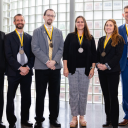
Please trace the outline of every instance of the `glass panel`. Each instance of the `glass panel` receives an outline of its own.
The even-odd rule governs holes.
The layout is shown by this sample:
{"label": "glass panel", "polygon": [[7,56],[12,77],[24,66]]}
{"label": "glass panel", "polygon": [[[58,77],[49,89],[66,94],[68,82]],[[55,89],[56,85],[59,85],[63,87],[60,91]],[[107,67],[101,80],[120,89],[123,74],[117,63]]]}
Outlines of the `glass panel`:
{"label": "glass panel", "polygon": [[90,84],[88,91],[89,94],[92,94],[92,86]]}
{"label": "glass panel", "polygon": [[18,3],[17,8],[22,8],[22,1],[17,1],[17,5]]}
{"label": "glass panel", "polygon": [[69,12],[70,8],[69,4],[67,4],[67,12]]}
{"label": "glass panel", "polygon": [[62,93],[61,91],[60,96],[60,100],[65,100],[65,93]]}
{"label": "glass panel", "polygon": [[24,16],[25,22],[28,23],[28,16]]}
{"label": "glass panel", "polygon": [[35,6],[35,0],[31,0],[27,1],[29,2],[29,7],[34,6]]}
{"label": "glass panel", "polygon": [[93,94],[102,94],[102,91],[100,86],[93,86]]}
{"label": "glass panel", "polygon": [[91,29],[93,28],[93,21],[87,21],[88,28]]}
{"label": "glass panel", "polygon": [[103,11],[103,19],[112,19],[112,11]]}
{"label": "glass panel", "polygon": [[53,26],[57,28],[57,22],[53,22]]}
{"label": "glass panel", "polygon": [[66,12],[66,4],[59,4],[58,7],[58,12]]}
{"label": "glass panel", "polygon": [[85,19],[88,20],[93,20],[93,12],[85,12]]}
{"label": "glass panel", "polygon": [[66,21],[66,14],[64,13],[58,13],[58,21]]}
{"label": "glass panel", "polygon": [[61,84],[60,90],[61,92],[65,92],[65,84]]}
{"label": "glass panel", "polygon": [[29,31],[28,30],[28,24],[25,24],[24,29],[25,32]]}
{"label": "glass panel", "polygon": [[102,10],[102,3],[100,2],[95,2],[94,5],[94,10]]}
{"label": "glass panel", "polygon": [[17,2],[12,2],[10,7],[12,8],[10,9],[17,9]]}
{"label": "glass panel", "polygon": [[75,17],[80,16],[80,15],[83,16],[83,12],[76,12],[75,15]]}
{"label": "glass panel", "polygon": [[43,15],[45,11],[46,10],[50,7],[48,6],[43,6]]}
{"label": "glass panel", "polygon": [[43,16],[41,15],[36,15],[36,22],[42,22],[43,20]]}
{"label": "glass panel", "polygon": [[103,5],[103,10],[112,10],[112,2],[110,1],[108,2],[104,2]]}
{"label": "glass panel", "polygon": [[93,103],[102,103],[102,95],[93,95]]}
{"label": "glass panel", "polygon": [[28,0],[23,0],[23,7],[28,7]]}
{"label": "glass panel", "polygon": [[43,5],[48,5],[49,4],[49,0],[43,0]]}
{"label": "glass panel", "polygon": [[95,10],[94,15],[94,19],[102,19],[102,12],[97,11],[97,13]]}
{"label": "glass panel", "polygon": [[94,80],[93,84],[96,85],[100,85],[99,78],[98,76],[94,76]]}
{"label": "glass panel", "polygon": [[66,0],[58,0],[58,3],[66,3]]}
{"label": "glass panel", "polygon": [[24,15],[28,15],[28,8],[23,8],[23,13]]}
{"label": "glass panel", "polygon": [[93,3],[92,2],[90,3],[85,3],[85,11],[88,11],[93,10]]}
{"label": "glass panel", "polygon": [[42,14],[43,13],[42,10],[42,6],[38,6],[37,8],[36,6],[36,14]]}
{"label": "glass panel", "polygon": [[50,4],[57,4],[57,0],[50,0]]}
{"label": "glass panel", "polygon": [[19,13],[22,14],[22,9],[18,9],[17,11],[18,15]]}
{"label": "glass panel", "polygon": [[83,0],[75,0],[75,2],[83,2]]}
{"label": "glass panel", "polygon": [[66,37],[66,31],[62,31],[63,37],[64,41]]}
{"label": "glass panel", "polygon": [[35,4],[36,2],[36,6],[41,5],[42,5],[42,0],[36,0]]}
{"label": "glass panel", "polygon": [[57,11],[57,5],[50,5],[50,8],[54,10],[56,13]]}
{"label": "glass panel", "polygon": [[113,19],[122,19],[122,11],[113,11]]}
{"label": "glass panel", "polygon": [[59,22],[58,25],[58,29],[63,30],[67,29],[66,28],[66,23],[64,22]]}
{"label": "glass panel", "polygon": [[17,10],[11,10],[11,17],[13,17],[17,14]]}
{"label": "glass panel", "polygon": [[67,30],[71,29],[70,28],[69,22],[67,22]]}
{"label": "glass panel", "polygon": [[102,21],[94,21],[94,29],[102,29]]}
{"label": "glass panel", "polygon": [[75,3],[75,10],[78,11],[83,11],[83,3]]}
{"label": "glass panel", "polygon": [[113,9],[122,9],[122,1],[113,1]]}
{"label": "glass panel", "polygon": [[69,21],[69,13],[67,13],[67,21]]}
{"label": "glass panel", "polygon": [[87,101],[88,103],[92,103],[92,95],[88,95]]}
{"label": "glass panel", "polygon": [[35,23],[35,16],[33,15],[31,16],[29,16],[29,23]]}
{"label": "glass panel", "polygon": [[116,23],[118,27],[122,25],[122,20],[116,20]]}
{"label": "glass panel", "polygon": [[123,1],[123,8],[128,5],[128,1]]}
{"label": "glass panel", "polygon": [[36,28],[37,28],[43,25],[41,24],[43,23],[36,23]]}
{"label": "glass panel", "polygon": [[29,31],[33,31],[35,28],[35,24],[29,24]]}
{"label": "glass panel", "polygon": [[27,14],[31,15],[35,14],[35,7],[30,7],[29,9],[29,13]]}

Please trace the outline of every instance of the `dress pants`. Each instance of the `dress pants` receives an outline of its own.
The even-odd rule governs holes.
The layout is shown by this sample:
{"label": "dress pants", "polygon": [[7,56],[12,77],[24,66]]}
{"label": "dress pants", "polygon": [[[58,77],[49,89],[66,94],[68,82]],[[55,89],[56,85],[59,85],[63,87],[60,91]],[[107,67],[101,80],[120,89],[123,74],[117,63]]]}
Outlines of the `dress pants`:
{"label": "dress pants", "polygon": [[7,100],[7,105],[6,109],[7,119],[9,123],[9,124],[13,124],[15,123],[17,119],[14,113],[14,100],[17,88],[20,83],[21,99],[21,122],[24,122],[29,120],[29,110],[31,103],[31,87],[32,77],[29,73],[25,76],[21,76],[18,71],[16,76],[8,76],[8,85]]}
{"label": "dress pants", "polygon": [[85,75],[85,68],[76,68],[76,70],[74,74],[69,73],[68,77],[69,81],[69,89],[70,99],[69,103],[70,101],[71,112],[72,116],[76,116],[81,115],[81,116],[85,115],[87,101],[88,91],[89,84],[89,80],[88,76]]}
{"label": "dress pants", "polygon": [[102,91],[103,93],[105,105],[106,121],[111,121],[112,125],[114,126],[118,126],[119,112],[118,94],[119,77],[120,72],[119,74],[119,72],[109,73],[105,73],[104,71],[100,71],[98,72],[99,74],[99,78],[101,86]]}
{"label": "dress pants", "polygon": [[2,121],[3,109],[4,103],[4,99],[3,95],[5,94],[3,94],[4,88],[4,73],[0,73],[0,123]]}
{"label": "dress pants", "polygon": [[49,119],[52,120],[57,120],[57,119],[59,112],[59,103],[60,87],[60,81],[61,77],[60,73],[60,69],[53,70],[49,69],[45,70],[35,70],[35,74],[36,88],[36,118],[35,116],[36,121],[40,122],[44,121],[43,112],[44,114],[44,104],[46,91],[47,85],[48,84],[49,100],[49,113],[50,111]]}

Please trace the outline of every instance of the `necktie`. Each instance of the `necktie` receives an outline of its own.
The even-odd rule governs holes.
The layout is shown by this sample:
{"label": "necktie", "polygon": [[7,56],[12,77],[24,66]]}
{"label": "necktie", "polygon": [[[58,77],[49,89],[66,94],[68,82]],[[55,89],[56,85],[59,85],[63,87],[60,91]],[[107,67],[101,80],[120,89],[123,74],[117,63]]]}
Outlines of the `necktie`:
{"label": "necktie", "polygon": [[[20,54],[20,61],[21,59],[20,64],[23,65],[25,64],[25,59],[24,54]],[[22,48],[21,45],[19,50],[23,49],[23,46]],[[22,34],[20,34],[21,40],[22,38]]]}
{"label": "necktie", "polygon": [[[52,60],[52,52],[53,48],[50,47],[50,43],[51,43],[53,42],[49,40],[49,37],[48,39],[49,49],[49,60]],[[52,35],[51,30],[51,28],[48,28],[49,35],[51,36]]]}

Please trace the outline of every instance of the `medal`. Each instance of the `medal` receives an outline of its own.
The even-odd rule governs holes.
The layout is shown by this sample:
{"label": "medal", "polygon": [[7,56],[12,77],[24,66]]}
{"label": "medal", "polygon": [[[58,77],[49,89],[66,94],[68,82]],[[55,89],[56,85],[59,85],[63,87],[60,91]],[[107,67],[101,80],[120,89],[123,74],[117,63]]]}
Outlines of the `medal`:
{"label": "medal", "polygon": [[78,51],[79,53],[83,53],[84,49],[83,51],[83,48],[79,48]]}
{"label": "medal", "polygon": [[53,46],[52,42],[48,45],[52,48],[53,48]]}
{"label": "medal", "polygon": [[102,52],[101,55],[103,57],[107,54],[104,52]]}
{"label": "medal", "polygon": [[20,54],[24,54],[24,50],[22,48],[19,52]]}

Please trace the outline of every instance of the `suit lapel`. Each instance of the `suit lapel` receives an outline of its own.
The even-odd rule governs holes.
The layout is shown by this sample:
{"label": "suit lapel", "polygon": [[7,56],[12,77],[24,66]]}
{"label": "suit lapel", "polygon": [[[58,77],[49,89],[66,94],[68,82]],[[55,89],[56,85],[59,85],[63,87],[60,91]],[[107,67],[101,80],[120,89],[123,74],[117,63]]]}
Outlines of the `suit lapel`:
{"label": "suit lapel", "polygon": [[24,33],[23,42],[23,48],[26,53],[27,51],[26,48],[27,50],[27,45],[28,39],[26,33]]}
{"label": "suit lapel", "polygon": [[14,31],[12,35],[13,35],[13,37],[18,45],[19,47],[20,45],[20,41],[18,36],[15,31]]}
{"label": "suit lapel", "polygon": [[112,46],[111,47],[112,40],[110,39],[107,44],[105,48],[106,55],[108,52],[109,52]]}
{"label": "suit lapel", "polygon": [[42,34],[45,40],[46,45],[47,49],[48,51],[49,49],[48,43],[47,34],[45,30],[44,25],[42,25]]}
{"label": "suit lapel", "polygon": [[124,23],[123,28],[123,33],[125,42],[127,45],[127,37],[125,25]]}

